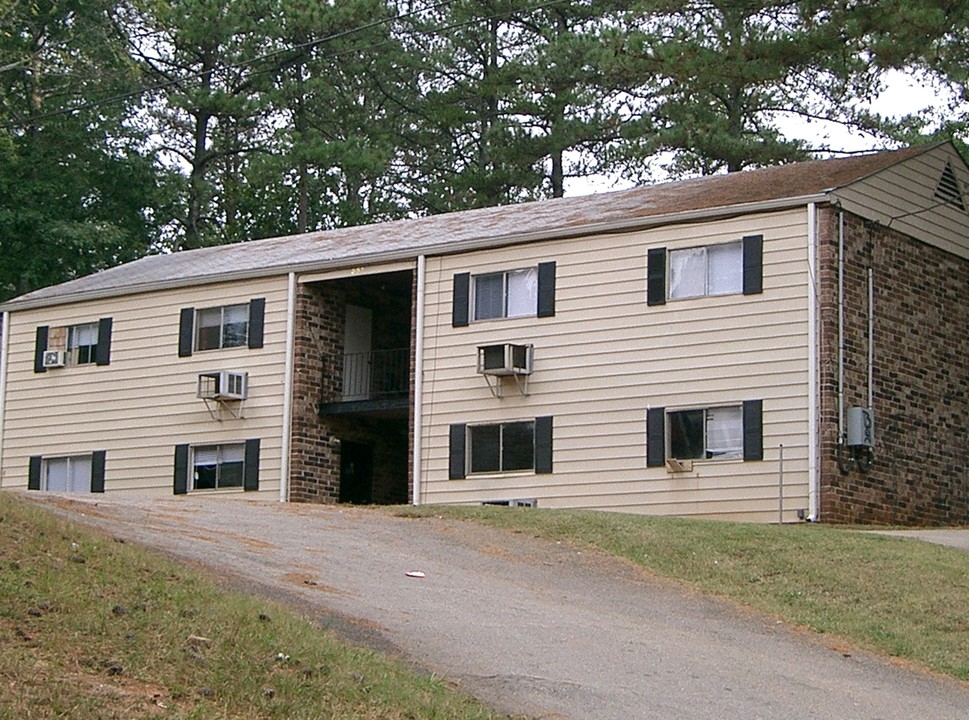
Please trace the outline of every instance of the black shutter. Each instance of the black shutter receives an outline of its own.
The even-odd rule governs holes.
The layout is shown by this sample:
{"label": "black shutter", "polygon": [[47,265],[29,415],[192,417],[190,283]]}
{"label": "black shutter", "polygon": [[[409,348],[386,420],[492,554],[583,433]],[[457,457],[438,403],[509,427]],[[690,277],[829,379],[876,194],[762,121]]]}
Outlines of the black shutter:
{"label": "black shutter", "polygon": [[34,372],[38,373],[47,372],[43,364],[43,357],[48,345],[49,326],[38,326],[36,329],[34,366]]}
{"label": "black shutter", "polygon": [[449,479],[462,479],[466,477],[466,424],[453,424],[450,426],[449,441]]}
{"label": "black shutter", "polygon": [[91,480],[91,493],[104,493],[105,483],[105,467],[106,451],[95,451],[92,455]]}
{"label": "black shutter", "polygon": [[187,357],[192,355],[194,342],[194,327],[195,309],[191,307],[181,309],[180,314],[179,340],[178,351],[178,357]]}
{"label": "black shutter", "polygon": [[744,461],[756,461],[763,460],[763,434],[762,403],[761,399],[743,402]]}
{"label": "black shutter", "polygon": [[105,366],[110,364],[110,353],[112,330],[112,318],[100,318],[98,329],[98,341],[95,354],[96,364],[100,366]]}
{"label": "black shutter", "polygon": [[249,309],[248,346],[251,349],[263,348],[265,303],[265,298],[255,298],[250,300]]}
{"label": "black shutter", "polygon": [[551,317],[555,315],[555,298],[556,262],[543,262],[538,265],[538,294],[537,317]]}
{"label": "black shutter", "polygon": [[260,441],[258,438],[246,440],[245,445],[244,480],[244,491],[255,491],[259,489],[259,467]]}
{"label": "black shutter", "polygon": [[745,295],[754,294],[759,294],[763,292],[762,268],[763,238],[762,234],[743,237],[743,291]]}
{"label": "black shutter", "polygon": [[174,487],[173,491],[175,495],[186,494],[188,489],[189,461],[189,445],[185,444],[175,445],[174,462]]}
{"label": "black shutter", "polygon": [[28,490],[40,490],[41,482],[42,456],[31,456],[29,459],[28,484]]}
{"label": "black shutter", "polygon": [[647,467],[661,467],[665,465],[665,408],[650,408],[647,412]]}
{"label": "black shutter", "polygon": [[545,416],[535,418],[535,474],[548,474],[553,472],[553,416]]}
{"label": "black shutter", "polygon": [[648,251],[647,284],[647,304],[651,306],[656,305],[664,305],[666,301],[666,265],[667,253],[666,248],[653,248]]}
{"label": "black shutter", "polygon": [[453,282],[452,313],[452,327],[463,327],[469,325],[470,279],[470,273],[460,273],[454,275]]}

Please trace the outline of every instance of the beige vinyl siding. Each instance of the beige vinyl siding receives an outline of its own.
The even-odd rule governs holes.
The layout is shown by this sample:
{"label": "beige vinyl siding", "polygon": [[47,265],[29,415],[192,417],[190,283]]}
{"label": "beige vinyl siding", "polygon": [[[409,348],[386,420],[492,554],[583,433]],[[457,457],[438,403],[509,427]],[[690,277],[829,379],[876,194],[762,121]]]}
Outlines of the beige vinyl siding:
{"label": "beige vinyl siding", "polygon": [[969,237],[964,233],[969,214],[953,206],[941,203],[934,195],[947,162],[951,162],[959,184],[963,189],[963,202],[969,204],[969,197],[965,192],[967,178],[965,164],[950,145],[941,145],[905,162],[835,191],[834,195],[840,199],[845,210],[876,220],[884,225],[965,259],[969,259]]}
{"label": "beige vinyl siding", "polygon": [[[803,208],[742,218],[672,226],[630,233],[569,239],[428,259],[425,345],[421,503],[474,503],[491,500],[537,499],[541,507],[584,507],[654,514],[673,514],[774,521],[778,512],[778,447],[783,443],[786,520],[808,506],[808,317],[807,210]],[[671,474],[664,468],[646,468],[646,416],[648,407],[685,408],[734,405],[753,399],[763,399],[764,462],[729,460],[695,462],[693,473]],[[764,293],[675,300],[654,308],[646,305],[646,262],[649,248],[677,249],[733,241],[752,234],[764,235]],[[553,474],[526,472],[473,476],[448,481],[448,433],[451,423],[493,423],[524,420],[553,415]],[[464,328],[451,328],[452,281],[456,272],[484,273],[530,266],[547,261],[556,261],[556,315],[550,318],[520,318],[475,322]],[[528,381],[528,397],[520,395],[508,379],[504,398],[493,398],[483,377],[476,373],[476,346],[502,342],[534,343],[534,371]]]}
{"label": "beige vinyl siding", "polygon": [[[26,487],[30,455],[55,456],[106,451],[105,492],[122,490],[172,494],[174,449],[177,444],[235,443],[260,438],[260,496],[277,497],[279,488],[287,297],[287,280],[282,277],[197,287],[11,313],[7,385],[3,444],[2,487]],[[182,307],[202,308],[247,302],[260,296],[266,299],[263,349],[245,347],[196,352],[190,357],[178,357],[179,314]],[[110,366],[82,365],[33,373],[36,327],[43,325],[55,327],[96,321],[104,316],[113,318]],[[249,394],[243,405],[243,418],[214,419],[195,392],[198,373],[223,369],[249,373]]]}

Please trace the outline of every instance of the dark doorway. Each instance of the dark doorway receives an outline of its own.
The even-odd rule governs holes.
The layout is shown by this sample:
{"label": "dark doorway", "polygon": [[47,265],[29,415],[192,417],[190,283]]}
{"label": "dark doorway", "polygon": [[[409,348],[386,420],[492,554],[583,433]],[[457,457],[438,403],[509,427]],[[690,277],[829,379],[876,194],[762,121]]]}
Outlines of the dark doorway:
{"label": "dark doorway", "polygon": [[370,504],[373,500],[373,447],[368,444],[342,440],[341,445],[341,465],[339,499],[340,503],[363,504]]}

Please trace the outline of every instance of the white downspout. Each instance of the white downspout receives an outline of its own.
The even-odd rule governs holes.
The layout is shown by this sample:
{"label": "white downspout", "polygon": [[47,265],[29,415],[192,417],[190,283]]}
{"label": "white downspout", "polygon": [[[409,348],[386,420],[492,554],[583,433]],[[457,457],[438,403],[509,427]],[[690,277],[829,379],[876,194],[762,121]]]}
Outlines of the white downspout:
{"label": "white downspout", "polygon": [[818,296],[817,285],[817,206],[813,202],[808,204],[808,265],[809,271],[808,294],[808,352],[809,356],[808,375],[808,396],[810,400],[808,430],[808,463],[809,497],[808,521],[815,522],[819,520],[819,489],[818,462],[820,450],[818,439],[818,426],[820,410],[820,399],[818,391],[819,347],[817,334],[818,330],[817,313]]}
{"label": "white downspout", "polygon": [[0,488],[3,484],[3,476],[2,472],[3,464],[5,407],[8,366],[9,343],[10,329],[10,313],[6,311],[2,315],[2,347],[0,347]]}
{"label": "white downspout", "polygon": [[288,502],[291,446],[292,441],[293,381],[295,353],[295,306],[297,282],[295,273],[291,272],[288,276],[288,286],[287,309],[284,383],[283,392],[283,415],[281,447],[279,502]]}
{"label": "white downspout", "polygon": [[845,404],[844,400],[845,366],[845,331],[844,326],[845,302],[844,298],[845,286],[845,262],[844,258],[845,248],[844,213],[839,210],[838,244],[838,433],[839,459],[845,436]]}
{"label": "white downspout", "polygon": [[421,504],[422,442],[422,415],[424,336],[425,312],[424,303],[426,276],[426,258],[423,254],[417,257],[417,280],[415,294],[416,311],[415,326],[414,395],[413,444],[412,470],[413,484],[413,505],[417,506]]}

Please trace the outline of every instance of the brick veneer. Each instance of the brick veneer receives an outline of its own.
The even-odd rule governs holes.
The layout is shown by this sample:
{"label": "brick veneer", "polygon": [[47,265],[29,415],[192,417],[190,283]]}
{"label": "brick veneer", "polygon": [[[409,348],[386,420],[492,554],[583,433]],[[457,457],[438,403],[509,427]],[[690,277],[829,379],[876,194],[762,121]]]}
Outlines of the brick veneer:
{"label": "brick veneer", "polygon": [[331,285],[302,285],[298,287],[296,299],[292,423],[292,444],[290,466],[289,499],[295,502],[336,502],[339,498],[339,483],[340,467],[339,442],[328,426],[319,420],[319,406],[322,396],[335,394],[341,386],[342,362],[342,342],[345,313],[345,294]]}
{"label": "brick veneer", "polygon": [[845,212],[845,407],[868,404],[868,267],[872,268],[874,289],[873,376],[875,432],[874,462],[867,474],[857,469],[842,473],[838,465],[838,211],[828,207],[819,213],[820,391],[821,401],[820,520],[833,523],[956,524],[969,522],[969,338],[969,261]]}

